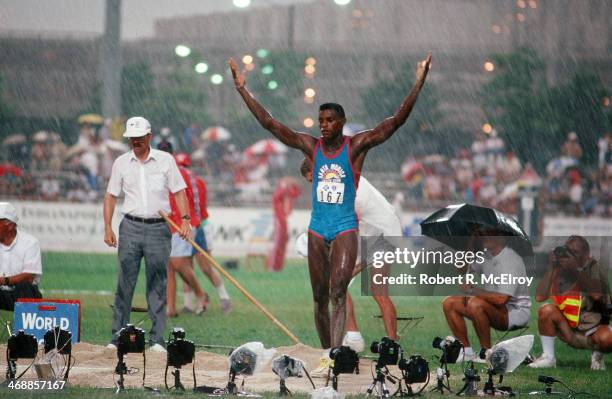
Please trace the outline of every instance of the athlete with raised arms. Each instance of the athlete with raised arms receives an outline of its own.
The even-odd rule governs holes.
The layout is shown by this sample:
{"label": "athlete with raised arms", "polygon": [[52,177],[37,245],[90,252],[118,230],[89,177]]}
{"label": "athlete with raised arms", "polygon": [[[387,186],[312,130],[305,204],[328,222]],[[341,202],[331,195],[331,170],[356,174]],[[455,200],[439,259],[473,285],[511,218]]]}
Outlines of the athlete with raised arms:
{"label": "athlete with raised arms", "polygon": [[[425,61],[419,62],[416,73],[416,81],[396,112],[373,129],[363,131],[352,137],[342,136],[342,128],[346,121],[344,110],[339,104],[331,103],[322,104],[319,109],[319,126],[322,136],[317,138],[305,133],[298,133],[274,119],[246,88],[246,78],[232,58],[229,62],[236,89],[261,126],[286,145],[300,150],[313,164],[314,180],[312,186],[312,211],[308,237],[308,263],[314,302],[315,322],[322,348],[341,346],[346,318],[346,294],[356,260],[358,241],[358,223],[355,211],[355,196],[361,170],[368,150],[386,141],[404,124],[411,112],[424,83],[431,64],[431,53]],[[329,309],[330,300],[332,305],[331,319]]]}

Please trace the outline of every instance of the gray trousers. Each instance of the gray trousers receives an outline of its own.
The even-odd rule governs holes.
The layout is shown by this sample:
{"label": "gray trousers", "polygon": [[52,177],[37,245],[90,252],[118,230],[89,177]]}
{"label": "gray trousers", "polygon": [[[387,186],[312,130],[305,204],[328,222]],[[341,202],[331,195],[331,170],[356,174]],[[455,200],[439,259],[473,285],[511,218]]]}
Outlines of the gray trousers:
{"label": "gray trousers", "polygon": [[146,271],[146,294],[148,306],[148,313],[152,323],[149,339],[150,345],[159,344],[165,346],[164,335],[166,323],[166,301],[167,267],[171,246],[171,233],[166,223],[147,224],[130,220],[123,218],[119,228],[118,253],[119,262],[118,281],[115,297],[112,330],[112,343],[117,343],[117,332],[130,322],[131,305],[142,259],[144,258]]}

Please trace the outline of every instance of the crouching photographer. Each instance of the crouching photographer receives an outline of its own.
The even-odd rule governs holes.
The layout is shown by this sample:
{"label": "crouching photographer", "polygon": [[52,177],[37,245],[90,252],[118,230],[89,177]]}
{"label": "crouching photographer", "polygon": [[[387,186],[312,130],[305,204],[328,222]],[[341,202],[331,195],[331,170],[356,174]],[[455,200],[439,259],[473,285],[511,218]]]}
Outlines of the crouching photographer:
{"label": "crouching photographer", "polygon": [[[509,331],[527,326],[529,320],[531,308],[531,303],[527,286],[514,283],[504,283],[492,278],[492,281],[481,285],[477,287],[462,283],[459,288],[463,291],[465,295],[447,297],[443,302],[443,311],[449,326],[453,334],[463,345],[463,351],[460,355],[460,361],[469,361],[485,363],[472,348],[468,337],[466,319],[472,322],[481,348],[487,349],[491,348],[491,329],[502,331]],[[526,277],[526,269],[523,259],[510,245],[509,238],[494,230],[476,231],[470,241],[469,248],[482,248],[487,249],[483,263],[476,262],[457,270],[461,273],[469,272],[498,278],[505,274],[516,277]]]}
{"label": "crouching photographer", "polygon": [[603,353],[612,352],[612,329],[609,325],[611,299],[607,275],[607,269],[591,256],[589,242],[583,236],[570,236],[564,246],[556,247],[549,255],[549,266],[537,289],[536,301],[541,302],[549,299],[553,302],[541,306],[538,313],[538,328],[544,353],[529,366],[533,368],[541,368],[556,367],[554,344],[556,336],[573,348],[593,350],[591,358],[591,370],[604,370]]}

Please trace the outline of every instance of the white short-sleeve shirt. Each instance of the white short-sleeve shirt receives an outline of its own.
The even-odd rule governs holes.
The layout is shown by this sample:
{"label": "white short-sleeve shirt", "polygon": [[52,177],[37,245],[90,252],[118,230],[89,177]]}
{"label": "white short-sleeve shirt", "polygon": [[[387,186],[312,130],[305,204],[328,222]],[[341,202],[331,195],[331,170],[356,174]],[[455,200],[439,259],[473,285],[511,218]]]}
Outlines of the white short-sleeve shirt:
{"label": "white short-sleeve shirt", "polygon": [[[486,258],[485,262],[481,264],[474,262],[470,267],[471,272],[479,273],[487,275],[492,275],[497,277],[503,274],[508,274],[514,277],[527,277],[526,268],[523,259],[511,248],[506,245],[501,252],[491,258]],[[494,284],[486,284],[482,288],[488,291],[503,294],[510,296],[507,306],[518,308],[530,308],[531,304],[528,287],[518,284]]]}
{"label": "white short-sleeve shirt", "polygon": [[144,218],[159,218],[158,210],[170,213],[169,192],[175,193],[187,187],[181,175],[174,159],[171,154],[151,148],[148,158],[143,162],[139,161],[133,151],[123,154],[114,161],[110,178],[107,189],[108,193],[116,197],[125,192],[125,199],[121,209],[121,213]]}
{"label": "white short-sleeve shirt", "polygon": [[33,283],[38,285],[42,272],[42,268],[40,244],[37,238],[27,233],[18,230],[14,240],[8,247],[0,243],[0,275],[3,277],[9,277],[24,273],[30,273],[34,275]]}
{"label": "white short-sleeve shirt", "polygon": [[402,233],[401,222],[394,208],[386,199],[365,177],[361,176],[359,182],[356,194],[355,207],[359,222],[359,232],[360,236],[377,236],[382,234],[391,237],[401,237]]}

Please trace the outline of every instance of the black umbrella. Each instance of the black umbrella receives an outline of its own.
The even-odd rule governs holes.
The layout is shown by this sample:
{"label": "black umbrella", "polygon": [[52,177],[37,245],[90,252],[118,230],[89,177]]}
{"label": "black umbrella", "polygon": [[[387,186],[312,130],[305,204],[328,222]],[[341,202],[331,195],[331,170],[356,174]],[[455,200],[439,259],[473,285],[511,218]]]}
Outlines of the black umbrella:
{"label": "black umbrella", "polygon": [[466,250],[469,238],[477,231],[495,231],[496,233],[517,238],[509,240],[509,244],[520,256],[533,256],[533,249],[529,238],[515,219],[495,209],[467,204],[456,204],[436,211],[420,223],[422,234],[435,239],[457,250]]}

